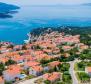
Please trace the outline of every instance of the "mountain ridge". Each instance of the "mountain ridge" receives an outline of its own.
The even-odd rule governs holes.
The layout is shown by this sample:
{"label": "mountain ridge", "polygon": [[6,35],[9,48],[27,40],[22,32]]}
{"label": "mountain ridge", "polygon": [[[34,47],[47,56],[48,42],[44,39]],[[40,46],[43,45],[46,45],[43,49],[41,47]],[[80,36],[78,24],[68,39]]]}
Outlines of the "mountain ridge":
{"label": "mountain ridge", "polygon": [[86,3],[82,5],[88,6],[91,6],[91,3]]}

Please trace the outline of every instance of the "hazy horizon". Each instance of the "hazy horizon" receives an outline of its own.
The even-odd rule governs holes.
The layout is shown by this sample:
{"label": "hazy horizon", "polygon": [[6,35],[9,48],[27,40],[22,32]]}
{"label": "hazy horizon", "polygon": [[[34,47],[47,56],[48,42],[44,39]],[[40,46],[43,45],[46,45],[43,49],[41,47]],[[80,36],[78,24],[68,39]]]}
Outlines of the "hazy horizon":
{"label": "hazy horizon", "polygon": [[0,2],[8,3],[9,4],[22,5],[55,5],[59,4],[66,5],[77,5],[87,3],[91,3],[91,1],[89,0],[27,0],[29,1],[21,0],[23,1],[17,0],[0,0]]}
{"label": "hazy horizon", "polygon": [[[23,42],[23,40],[27,39],[27,33],[36,28],[53,27],[65,26],[80,27],[84,27],[91,26],[91,6],[82,6],[78,4],[80,4],[91,3],[91,0],[0,0],[0,2],[1,2],[18,6],[21,9],[16,10],[16,13],[12,13],[12,11],[7,14],[7,10],[8,8],[5,8],[4,4],[3,7],[5,11],[6,9],[6,14],[1,14],[0,23],[0,39],[4,41],[7,41],[12,42],[18,44],[22,44]],[[1,12],[3,9],[1,5],[1,8],[2,10],[0,10]],[[7,5],[5,6],[7,7]],[[34,7],[31,7],[32,6]],[[45,7],[42,7],[43,6]]]}

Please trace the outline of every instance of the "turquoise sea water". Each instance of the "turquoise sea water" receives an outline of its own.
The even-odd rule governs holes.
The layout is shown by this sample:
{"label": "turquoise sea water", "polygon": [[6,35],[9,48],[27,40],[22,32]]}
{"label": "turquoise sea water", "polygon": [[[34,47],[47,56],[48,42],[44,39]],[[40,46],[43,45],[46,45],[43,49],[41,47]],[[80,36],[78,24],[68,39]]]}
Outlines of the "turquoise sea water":
{"label": "turquoise sea water", "polygon": [[48,6],[42,7],[44,6],[39,7],[27,6],[23,6],[18,10],[19,12],[13,15],[13,18],[1,19],[0,20],[0,40],[9,41],[11,41],[17,44],[23,43],[23,40],[27,39],[27,35],[26,34],[32,29],[37,27],[41,27],[56,26],[63,26],[61,25],[70,26],[91,26],[91,6],[75,6],[77,7],[69,6],[66,7],[62,6],[58,6],[46,7]]}

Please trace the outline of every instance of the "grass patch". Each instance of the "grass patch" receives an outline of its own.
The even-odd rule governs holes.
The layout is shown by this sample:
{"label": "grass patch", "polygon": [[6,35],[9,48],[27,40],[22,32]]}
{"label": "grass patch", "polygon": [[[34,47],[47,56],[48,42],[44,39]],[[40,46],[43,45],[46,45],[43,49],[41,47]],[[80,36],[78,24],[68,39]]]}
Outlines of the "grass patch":
{"label": "grass patch", "polygon": [[77,71],[78,71],[77,63],[75,63],[74,66],[74,70]]}
{"label": "grass patch", "polygon": [[33,82],[37,84],[42,84],[43,82],[43,78],[41,78],[36,80]]}
{"label": "grass patch", "polygon": [[74,68],[75,71],[85,71],[85,66],[83,64],[82,67],[80,63],[75,63]]}
{"label": "grass patch", "polygon": [[36,77],[32,75],[30,75],[26,77],[28,78],[26,79],[31,79]]}

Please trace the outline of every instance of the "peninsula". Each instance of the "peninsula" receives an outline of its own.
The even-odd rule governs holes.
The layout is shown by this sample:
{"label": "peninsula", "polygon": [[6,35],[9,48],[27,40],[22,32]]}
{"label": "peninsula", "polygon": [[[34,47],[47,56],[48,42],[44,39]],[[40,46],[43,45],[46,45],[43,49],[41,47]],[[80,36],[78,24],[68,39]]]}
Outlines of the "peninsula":
{"label": "peninsula", "polygon": [[[27,42],[22,45],[14,45],[13,43],[9,42],[0,42],[0,84],[78,84],[83,83],[81,84],[87,83],[91,83],[91,41],[91,31],[90,33],[91,28],[89,26],[86,32],[85,29],[86,28],[80,28],[78,31],[76,26],[75,28],[69,27],[61,27],[61,30],[58,26],[58,28],[52,28],[48,27],[50,28],[43,28],[35,29],[30,33],[28,34],[29,38]],[[85,32],[80,32],[83,31]],[[37,34],[36,32],[37,30]]]}

